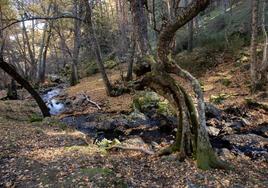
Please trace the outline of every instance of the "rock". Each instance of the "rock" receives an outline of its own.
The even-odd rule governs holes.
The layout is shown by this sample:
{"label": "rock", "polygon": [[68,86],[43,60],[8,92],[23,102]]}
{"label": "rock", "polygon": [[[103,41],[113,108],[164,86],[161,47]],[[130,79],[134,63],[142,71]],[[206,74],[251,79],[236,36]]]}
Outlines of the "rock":
{"label": "rock", "polygon": [[78,106],[79,107],[83,105],[83,104],[86,100],[85,96],[81,95],[80,95],[76,96],[76,97],[72,104],[75,106]]}
{"label": "rock", "polygon": [[221,126],[221,122],[215,118],[211,118],[213,119],[208,119],[207,122],[207,126],[211,126],[219,128]]}
{"label": "rock", "polygon": [[141,137],[133,137],[135,138],[131,138],[126,140],[122,142],[122,146],[123,145],[127,147],[132,147],[143,148],[149,150],[151,150],[151,148],[148,144],[147,145]]}
{"label": "rock", "polygon": [[223,129],[220,130],[220,134],[223,135],[228,135],[235,134],[235,131],[229,126],[224,126]]}
{"label": "rock", "polygon": [[105,120],[107,121],[100,122],[96,124],[96,129],[100,131],[113,131],[116,127],[116,126],[113,122],[113,120]]}
{"label": "rock", "polygon": [[244,122],[240,120],[236,121],[235,121],[230,124],[230,128],[232,128],[234,132],[239,132],[240,131],[243,126],[244,128]]}
{"label": "rock", "polygon": [[72,100],[68,98],[68,99],[65,100],[64,105],[68,107],[71,106],[73,101]]}
{"label": "rock", "polygon": [[218,120],[221,120],[222,118],[222,111],[210,103],[205,103],[206,116],[208,119],[215,118]]}
{"label": "rock", "polygon": [[259,125],[258,126],[258,127],[253,130],[253,133],[257,134],[264,137],[268,138],[268,123],[266,122],[263,123]]}
{"label": "rock", "polygon": [[245,127],[246,126],[250,126],[251,124],[247,119],[243,118],[241,118],[241,120]]}
{"label": "rock", "polygon": [[159,144],[153,141],[152,140],[151,144],[153,148],[159,148],[161,146]]}
{"label": "rock", "polygon": [[209,135],[214,136],[218,136],[220,132],[220,129],[214,128],[216,127],[208,126],[207,129]]}
{"label": "rock", "polygon": [[230,159],[234,159],[235,157],[235,156],[230,150],[226,148],[222,148],[219,152],[219,157],[223,159],[224,160]]}
{"label": "rock", "polygon": [[261,136],[259,136],[255,134],[244,134],[236,135],[238,134],[234,134],[232,135],[228,135],[223,137],[223,140],[225,140],[229,142],[232,146],[233,147],[233,151],[238,154],[244,153],[246,155],[254,159],[262,157],[267,155],[268,153],[268,139]]}
{"label": "rock", "polygon": [[143,113],[149,117],[154,118],[160,116],[158,115],[169,116],[175,116],[175,113],[173,109],[169,103],[168,102],[168,101],[162,98],[156,93],[154,92],[142,91],[134,97],[132,106],[134,110],[137,110]]}
{"label": "rock", "polygon": [[144,121],[148,119],[146,115],[142,113],[137,110],[133,110],[135,111],[133,112],[129,115],[129,118],[134,120],[139,119],[144,120]]}
{"label": "rock", "polygon": [[63,82],[60,77],[61,76],[55,75],[54,75],[50,74],[52,75],[48,75],[48,79],[52,82],[59,83],[57,84],[63,83]]}

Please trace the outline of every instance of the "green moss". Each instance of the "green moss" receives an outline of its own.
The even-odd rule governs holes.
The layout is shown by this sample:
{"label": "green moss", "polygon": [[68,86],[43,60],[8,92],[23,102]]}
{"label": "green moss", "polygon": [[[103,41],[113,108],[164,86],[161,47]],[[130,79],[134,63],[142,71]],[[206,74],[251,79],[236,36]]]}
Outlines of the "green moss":
{"label": "green moss", "polygon": [[171,116],[175,115],[175,111],[169,103],[168,100],[161,98],[157,93],[149,91],[143,91],[139,93],[134,97],[132,105],[133,110],[136,110],[143,113],[147,113],[151,111],[149,110],[155,109],[158,114],[161,114],[165,116]]}
{"label": "green moss", "polygon": [[84,168],[80,170],[83,175],[88,175],[86,176],[92,177],[98,174],[100,174],[107,175],[112,173],[112,170],[111,170],[107,168]]}
{"label": "green moss", "polygon": [[224,78],[219,80],[221,84],[227,87],[232,83],[228,78]]}
{"label": "green moss", "polygon": [[230,95],[223,93],[222,93],[218,95],[211,95],[210,98],[210,102],[214,103],[215,104],[219,104],[223,103],[223,101],[227,99],[229,96],[230,98]]}
{"label": "green moss", "polygon": [[57,127],[61,129],[62,130],[67,130],[68,128],[68,127],[65,123],[58,121],[60,120],[55,117],[48,117],[43,120],[43,124],[51,127]]}
{"label": "green moss", "polygon": [[113,69],[117,64],[117,62],[113,60],[109,60],[105,62],[104,61],[104,65],[106,69]]}
{"label": "green moss", "polygon": [[39,122],[43,121],[43,117],[39,114],[35,113],[31,115],[29,120],[32,124],[34,122]]}
{"label": "green moss", "polygon": [[96,62],[92,61],[93,62],[89,62],[86,66],[85,68],[86,74],[86,76],[90,76],[99,72],[99,70]]}

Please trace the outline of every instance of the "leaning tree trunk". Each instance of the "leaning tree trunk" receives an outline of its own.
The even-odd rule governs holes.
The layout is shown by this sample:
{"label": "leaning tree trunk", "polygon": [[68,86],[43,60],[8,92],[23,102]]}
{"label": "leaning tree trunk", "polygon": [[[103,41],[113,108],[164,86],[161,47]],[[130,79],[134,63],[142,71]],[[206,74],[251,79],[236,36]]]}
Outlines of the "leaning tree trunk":
{"label": "leaning tree trunk", "polygon": [[98,67],[103,79],[107,95],[109,96],[113,96],[113,88],[109,80],[104,67],[102,58],[101,53],[100,47],[96,36],[95,30],[93,27],[92,19],[91,17],[92,11],[91,6],[88,1],[89,0],[84,0],[85,10],[86,8],[85,22],[84,20],[86,27],[86,32],[89,37],[87,38],[91,39],[92,47],[95,53]]}
{"label": "leaning tree trunk", "polygon": [[[156,62],[152,57],[148,57],[150,63],[152,67],[152,71],[145,76],[143,82],[153,90],[166,98],[178,112],[178,117],[179,121],[177,131],[176,140],[171,146],[162,151],[162,154],[168,154],[172,152],[178,151],[181,159],[188,157],[192,157],[196,158],[198,167],[203,169],[218,168],[223,168],[228,167],[221,161],[220,161],[214,152],[209,140],[208,134],[206,130],[206,126],[205,109],[203,93],[200,85],[197,79],[188,72],[179,67],[172,59],[168,58],[170,45],[177,30],[193,19],[197,14],[208,6],[210,0],[196,0],[191,3],[183,10],[180,13],[175,20],[170,21],[160,33],[158,44],[158,59]],[[197,102],[197,107],[195,107],[192,98],[180,84],[173,78],[171,74],[177,75],[191,83]]]}
{"label": "leaning tree trunk", "polygon": [[49,109],[48,108],[40,96],[33,88],[29,83],[27,80],[26,80],[21,76],[17,72],[13,67],[6,62],[4,61],[3,57],[0,57],[0,68],[7,73],[23,87],[28,91],[35,100],[37,103],[44,117],[49,117],[50,115]]}

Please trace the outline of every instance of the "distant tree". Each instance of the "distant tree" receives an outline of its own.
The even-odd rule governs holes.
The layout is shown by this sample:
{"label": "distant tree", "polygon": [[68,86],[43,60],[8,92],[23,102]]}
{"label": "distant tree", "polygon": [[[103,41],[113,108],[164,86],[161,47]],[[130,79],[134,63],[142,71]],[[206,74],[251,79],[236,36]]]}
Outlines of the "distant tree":
{"label": "distant tree", "polygon": [[147,17],[145,13],[146,9],[147,1],[145,0],[130,0],[130,6],[131,12],[133,19],[133,24],[135,36],[135,38],[137,42],[137,46],[139,51],[141,55],[141,60],[138,61],[135,67],[134,71],[136,75],[140,76],[149,71],[150,71],[150,65],[146,62],[145,57],[149,54],[151,53],[149,40],[148,33]]}
{"label": "distant tree", "polygon": [[[251,12],[252,16],[251,27],[251,46],[250,50],[251,56],[251,68],[250,68],[252,87],[253,91],[264,89],[266,84],[267,84],[267,58],[267,54],[265,54],[267,50],[267,46],[265,44],[264,49],[263,61],[258,61],[257,54],[257,44],[258,24],[258,6],[260,1],[258,0],[252,0],[252,8]],[[262,14],[263,20],[263,26],[262,26],[264,34],[267,35],[265,28],[265,17],[264,19],[265,8],[264,9]],[[265,2],[264,7],[265,7],[266,3]]]}
{"label": "distant tree", "polygon": [[113,94],[113,89],[112,85],[109,80],[104,67],[103,60],[101,53],[100,46],[97,39],[93,23],[92,22],[92,9],[91,5],[88,0],[83,0],[85,8],[86,13],[84,22],[85,24],[85,31],[87,35],[88,42],[91,44],[92,44],[92,48],[94,51],[99,69],[100,72],[102,76],[103,81],[105,86],[106,92],[108,96],[112,96]]}
{"label": "distant tree", "polygon": [[[44,24],[43,31],[40,46],[38,61],[37,78],[37,82],[40,83],[44,83],[45,79],[46,68],[47,50],[48,52],[49,43],[51,38],[52,32],[51,26],[52,22],[47,22]],[[50,3],[48,6],[46,14],[49,15],[51,11],[52,7],[53,9],[53,5],[50,1]]]}
{"label": "distant tree", "polygon": [[268,36],[266,28],[266,22],[267,4],[266,0],[263,0],[262,9],[262,30],[265,37],[264,44],[263,55],[262,64],[260,70],[260,79],[262,83],[263,88],[266,87],[268,80]]}
{"label": "distant tree", "polygon": [[[74,19],[74,42],[72,59],[71,78],[70,84],[72,85],[72,86],[77,84],[79,79],[78,76],[78,67],[79,55],[81,44],[81,21]],[[82,11],[82,5],[81,1],[74,0],[73,3],[73,12],[74,16],[79,17],[81,17]]]}
{"label": "distant tree", "polygon": [[[190,52],[192,52],[193,48],[193,33],[194,35],[193,27],[193,23],[194,19],[192,19],[188,24],[188,45],[187,50]],[[186,8],[187,6],[191,0],[188,2],[188,0],[185,0]]]}

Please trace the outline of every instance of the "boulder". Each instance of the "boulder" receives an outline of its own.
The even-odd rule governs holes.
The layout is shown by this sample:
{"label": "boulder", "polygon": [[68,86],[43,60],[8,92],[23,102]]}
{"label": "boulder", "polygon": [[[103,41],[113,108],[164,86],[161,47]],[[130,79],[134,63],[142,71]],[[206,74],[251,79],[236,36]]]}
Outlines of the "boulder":
{"label": "boulder", "polygon": [[132,105],[134,110],[137,110],[143,113],[149,117],[158,117],[160,114],[166,116],[174,116],[175,114],[173,109],[169,103],[168,102],[168,101],[160,97],[157,93],[153,92],[146,91],[142,91],[135,96],[133,100],[133,104]]}
{"label": "boulder", "polygon": [[253,133],[257,134],[264,137],[268,138],[268,122],[263,122],[265,123],[260,124],[258,127],[253,130]]}
{"label": "boulder", "polygon": [[77,95],[73,102],[72,101],[73,106],[75,106],[79,107],[83,105],[86,100],[86,97],[82,95]]}
{"label": "boulder", "polygon": [[235,156],[230,150],[226,148],[221,148],[223,149],[220,149],[219,153],[219,157],[224,160],[228,160],[236,158],[235,157]]}
{"label": "boulder", "polygon": [[214,136],[218,136],[220,132],[220,129],[210,126],[208,126],[207,129],[209,135]]}
{"label": "boulder", "polygon": [[216,118],[217,120],[221,120],[222,118],[222,111],[210,103],[205,103],[205,110],[207,119]]}

